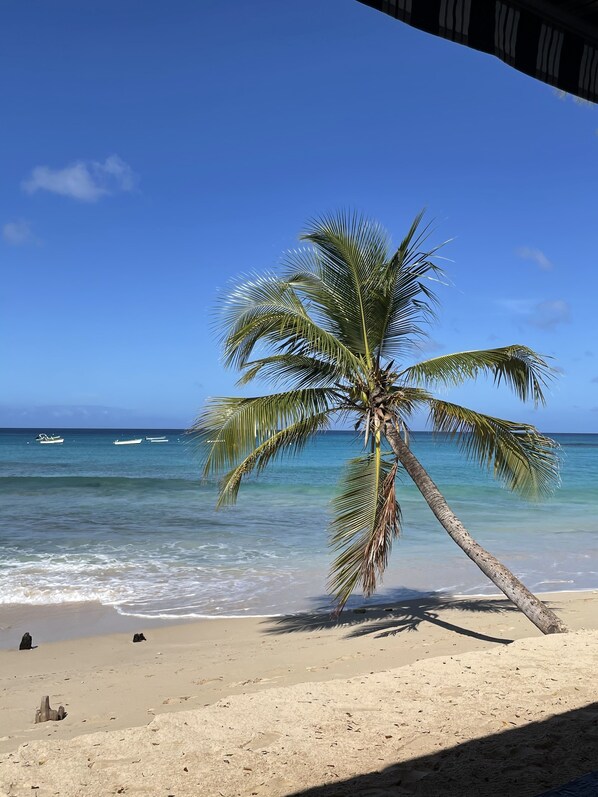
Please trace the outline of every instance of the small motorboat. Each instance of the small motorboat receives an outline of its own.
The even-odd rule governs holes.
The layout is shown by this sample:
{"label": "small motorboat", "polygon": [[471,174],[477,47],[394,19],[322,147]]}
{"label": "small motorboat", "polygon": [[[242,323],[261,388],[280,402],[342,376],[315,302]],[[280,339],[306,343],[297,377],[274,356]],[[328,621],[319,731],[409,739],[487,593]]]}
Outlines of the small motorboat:
{"label": "small motorboat", "polygon": [[144,439],[148,442],[153,443],[166,443],[170,441],[165,437],[167,436],[157,436],[155,437],[147,437]]}
{"label": "small motorboat", "polygon": [[115,440],[113,444],[116,445],[134,445],[142,443],[142,438],[136,438],[138,439],[120,440]]}
{"label": "small motorboat", "polygon": [[36,438],[36,441],[41,444],[61,444],[64,442],[64,438],[58,435],[50,435],[43,433],[39,433]]}

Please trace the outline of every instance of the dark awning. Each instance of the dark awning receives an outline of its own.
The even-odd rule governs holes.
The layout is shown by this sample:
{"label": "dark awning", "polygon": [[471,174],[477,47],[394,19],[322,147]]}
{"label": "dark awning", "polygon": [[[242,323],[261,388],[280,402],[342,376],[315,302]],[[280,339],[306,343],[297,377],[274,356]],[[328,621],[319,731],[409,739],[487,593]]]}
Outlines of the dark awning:
{"label": "dark awning", "polygon": [[472,48],[494,55],[515,68],[564,91],[598,103],[598,1],[564,0],[560,2],[545,0],[358,0],[363,3],[422,30],[466,45]]}

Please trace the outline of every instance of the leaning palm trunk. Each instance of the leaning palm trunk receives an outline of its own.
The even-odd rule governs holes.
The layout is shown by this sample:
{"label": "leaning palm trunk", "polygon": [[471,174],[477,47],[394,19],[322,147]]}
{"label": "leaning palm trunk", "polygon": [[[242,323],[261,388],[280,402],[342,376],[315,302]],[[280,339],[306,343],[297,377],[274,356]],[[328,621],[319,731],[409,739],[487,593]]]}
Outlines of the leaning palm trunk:
{"label": "leaning palm trunk", "polygon": [[397,431],[388,423],[385,432],[393,451],[419,490],[437,519],[453,540],[482,571],[544,634],[563,633],[569,631],[564,623],[517,578],[489,552],[476,542],[451,509],[436,485]]}

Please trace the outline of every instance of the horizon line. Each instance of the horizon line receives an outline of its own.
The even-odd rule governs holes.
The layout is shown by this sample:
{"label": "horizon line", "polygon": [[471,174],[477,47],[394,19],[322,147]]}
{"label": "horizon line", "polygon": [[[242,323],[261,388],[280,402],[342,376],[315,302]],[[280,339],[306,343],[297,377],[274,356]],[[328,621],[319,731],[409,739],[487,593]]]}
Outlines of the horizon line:
{"label": "horizon line", "polygon": [[[190,431],[190,427],[163,426],[143,426],[139,425],[122,427],[123,426],[90,427],[50,426],[46,424],[45,428],[50,428],[53,430],[76,431],[158,431],[156,430],[182,433],[186,433]],[[23,427],[9,426],[0,426],[0,432],[15,431],[32,432],[39,431],[40,426]],[[598,431],[577,432],[565,431],[546,431],[542,434],[551,435],[598,435]],[[356,434],[352,429],[325,429],[317,431],[317,434],[339,433],[352,434]],[[451,433],[438,432],[428,429],[412,429],[410,433],[437,435],[447,435]]]}

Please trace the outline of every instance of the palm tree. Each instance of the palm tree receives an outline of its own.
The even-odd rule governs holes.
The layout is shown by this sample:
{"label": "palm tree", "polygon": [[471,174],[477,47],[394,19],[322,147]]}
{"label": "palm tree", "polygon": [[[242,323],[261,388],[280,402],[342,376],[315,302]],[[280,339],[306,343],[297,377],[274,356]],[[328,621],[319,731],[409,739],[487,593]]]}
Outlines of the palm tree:
{"label": "palm tree", "polygon": [[224,363],[241,371],[240,386],[259,378],[268,378],[280,391],[266,396],[210,398],[192,429],[206,444],[204,475],[221,474],[218,506],[235,502],[242,479],[253,471],[259,472],[278,455],[298,452],[317,433],[328,428],[332,419],[351,417],[364,442],[364,454],[350,461],[335,504],[330,543],[338,553],[331,567],[329,586],[340,611],[354,589],[361,587],[365,595],[372,595],[385,569],[394,539],[400,532],[401,517],[394,481],[401,466],[414,482],[444,529],[495,585],[544,633],[567,631],[561,620],[467,532],[409,446],[409,419],[417,409],[427,409],[432,429],[456,440],[465,454],[490,471],[509,488],[529,497],[549,493],[559,475],[556,444],[531,426],[486,415],[432,396],[430,388],[455,386],[483,374],[509,386],[521,400],[544,404],[543,391],[551,372],[545,360],[522,344],[445,355],[407,366],[403,362],[425,334],[423,325],[433,319],[436,300],[433,286],[442,274],[433,259],[439,247],[423,251],[429,232],[419,213],[397,251],[390,253],[388,235],[378,224],[353,214],[338,214],[313,221],[301,238],[309,244],[288,254],[282,275],[271,273],[254,276],[232,290],[222,304]]}

